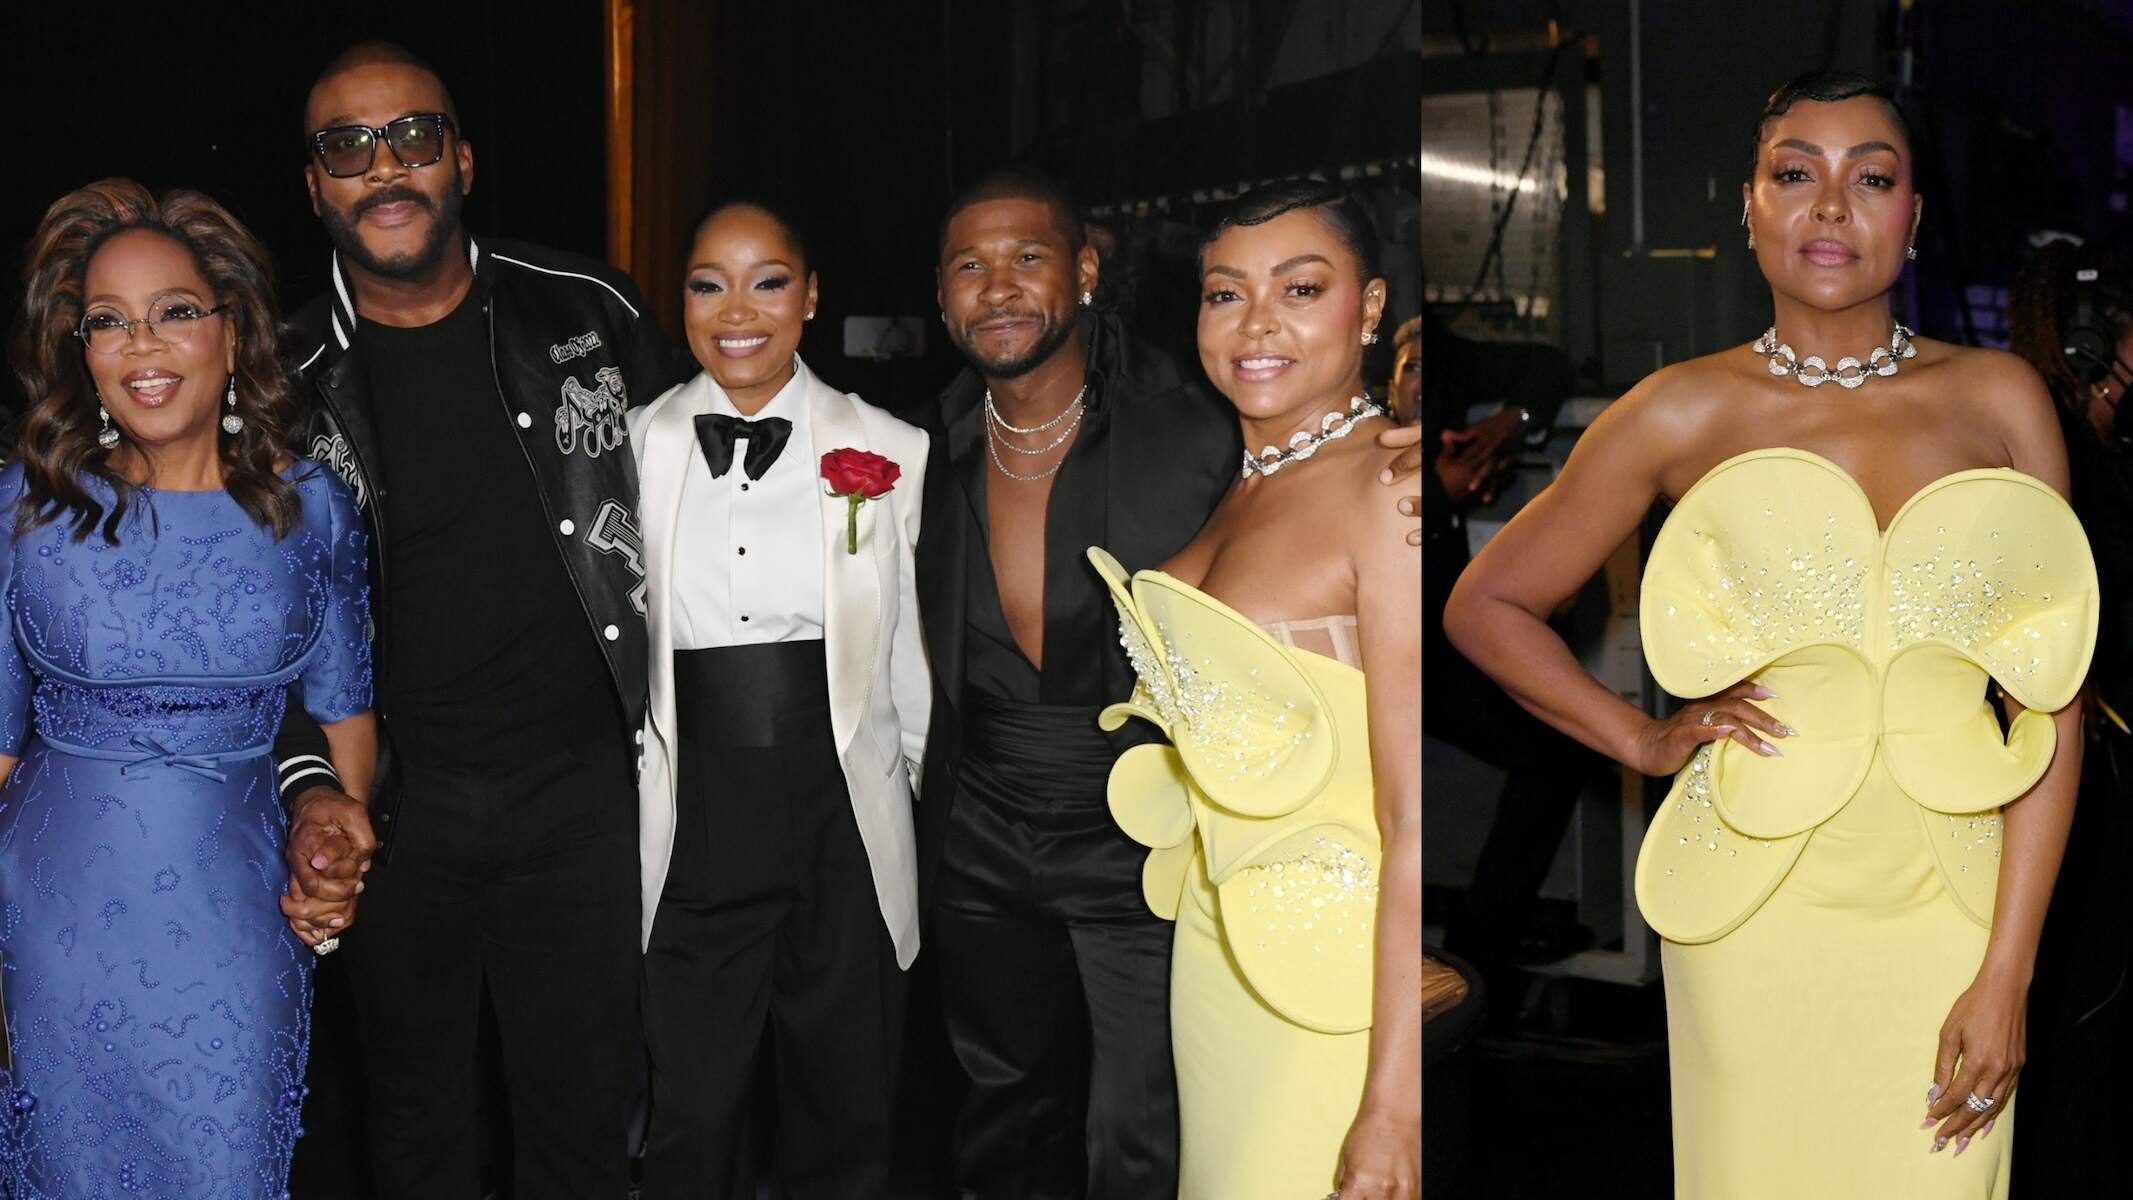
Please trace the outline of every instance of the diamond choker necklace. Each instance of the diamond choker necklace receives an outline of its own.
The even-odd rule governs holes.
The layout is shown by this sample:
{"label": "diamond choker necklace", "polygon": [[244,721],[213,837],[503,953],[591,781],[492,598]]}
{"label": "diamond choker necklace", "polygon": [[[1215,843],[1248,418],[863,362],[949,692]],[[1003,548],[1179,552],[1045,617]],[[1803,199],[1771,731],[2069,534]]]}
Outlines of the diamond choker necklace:
{"label": "diamond choker necklace", "polygon": [[1346,436],[1355,425],[1368,418],[1386,415],[1386,409],[1366,395],[1352,397],[1347,412],[1334,411],[1324,414],[1317,434],[1299,430],[1290,439],[1287,451],[1268,444],[1257,457],[1245,450],[1242,459],[1242,478],[1249,478],[1256,473],[1270,476],[1287,464],[1309,458],[1325,443]]}
{"label": "diamond choker necklace", "polygon": [[1889,345],[1873,349],[1865,362],[1850,356],[1843,356],[1832,369],[1820,356],[1809,355],[1804,361],[1797,360],[1792,347],[1779,342],[1773,325],[1751,346],[1754,351],[1768,356],[1768,371],[1775,376],[1791,376],[1802,385],[1811,388],[1833,381],[1846,389],[1855,389],[1872,376],[1892,376],[1898,373],[1899,360],[1916,357],[1911,331],[1896,323]]}

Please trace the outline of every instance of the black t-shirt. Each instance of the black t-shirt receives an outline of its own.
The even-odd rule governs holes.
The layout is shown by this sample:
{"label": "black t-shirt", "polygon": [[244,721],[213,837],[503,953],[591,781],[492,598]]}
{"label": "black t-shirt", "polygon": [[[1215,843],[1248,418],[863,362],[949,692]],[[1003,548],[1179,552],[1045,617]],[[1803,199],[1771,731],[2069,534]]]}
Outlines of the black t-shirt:
{"label": "black t-shirt", "polygon": [[379,437],[383,480],[390,639],[380,685],[395,753],[423,765],[473,767],[499,765],[612,736],[619,712],[604,662],[557,546],[529,463],[500,396],[491,360],[486,317],[476,290],[448,316],[426,327],[402,328],[361,321],[358,335]]}

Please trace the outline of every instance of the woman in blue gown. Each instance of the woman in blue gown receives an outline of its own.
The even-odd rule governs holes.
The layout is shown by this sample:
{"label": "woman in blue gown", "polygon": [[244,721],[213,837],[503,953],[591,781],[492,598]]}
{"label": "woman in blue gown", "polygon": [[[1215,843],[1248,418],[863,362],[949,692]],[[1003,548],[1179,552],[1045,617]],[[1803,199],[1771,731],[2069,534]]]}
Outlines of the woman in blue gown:
{"label": "woman in blue gown", "polygon": [[376,754],[370,695],[365,534],[348,490],[330,473],[283,450],[295,399],[276,353],[274,296],[262,247],[211,199],[181,190],[156,197],[130,181],[108,180],[60,198],[30,244],[26,302],[11,358],[30,398],[15,460],[0,472],[0,593],[7,622],[0,660],[0,976],[9,1046],[0,1067],[0,1193],[22,1200],[136,1195],[192,1198],[285,1197],[290,1154],[300,1130],[314,948],[349,926],[354,907],[303,896],[283,863],[286,828],[267,751],[292,697],[324,726],[348,790],[364,796]]}

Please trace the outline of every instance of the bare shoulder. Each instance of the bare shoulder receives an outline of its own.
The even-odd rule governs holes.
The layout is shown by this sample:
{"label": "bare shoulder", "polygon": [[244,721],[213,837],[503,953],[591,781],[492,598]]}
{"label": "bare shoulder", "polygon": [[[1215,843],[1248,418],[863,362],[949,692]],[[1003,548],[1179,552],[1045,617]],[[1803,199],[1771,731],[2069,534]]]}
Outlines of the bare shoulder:
{"label": "bare shoulder", "polygon": [[1719,420],[1740,386],[1737,365],[1727,362],[1727,354],[1721,353],[1687,360],[1661,368],[1646,377],[1608,406],[1593,428],[1611,433],[1617,430],[1641,438],[1659,436],[1670,440],[1694,436],[1705,422]]}
{"label": "bare shoulder", "polygon": [[2047,387],[2033,367],[2017,355],[1994,349],[1935,344],[1934,349],[1940,376],[1948,380],[1946,395],[1967,421],[1996,433],[2006,448],[2009,465],[2063,486],[2066,472],[2065,451],[2059,417]]}

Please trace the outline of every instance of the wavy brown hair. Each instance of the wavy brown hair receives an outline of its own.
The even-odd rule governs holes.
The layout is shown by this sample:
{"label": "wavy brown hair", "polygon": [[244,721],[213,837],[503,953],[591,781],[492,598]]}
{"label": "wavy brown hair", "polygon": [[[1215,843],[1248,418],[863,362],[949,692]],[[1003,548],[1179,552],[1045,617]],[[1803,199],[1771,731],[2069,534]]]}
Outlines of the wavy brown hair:
{"label": "wavy brown hair", "polygon": [[[257,238],[216,201],[197,191],[176,188],[157,196],[133,180],[112,177],[69,192],[50,205],[27,249],[24,305],[11,337],[12,366],[28,399],[17,446],[26,482],[15,513],[17,536],[54,520],[65,521],[77,542],[98,529],[112,543],[138,490],[110,466],[109,453],[99,443],[98,397],[77,332],[83,313],[83,286],[90,259],[113,235],[138,228],[161,233],[185,248],[235,328],[237,413],[245,421],[241,434],[218,433],[227,491],[255,522],[279,539],[293,529],[302,512],[297,490],[276,472],[276,462],[290,456],[289,441],[298,416],[295,392],[280,356],[281,330],[269,256]],[[83,485],[88,478],[102,479],[115,497],[109,509]]]}

